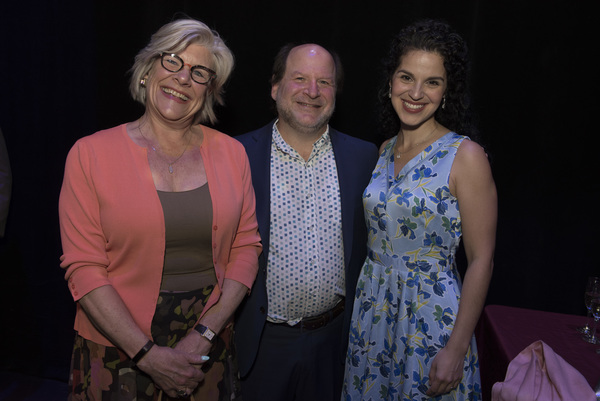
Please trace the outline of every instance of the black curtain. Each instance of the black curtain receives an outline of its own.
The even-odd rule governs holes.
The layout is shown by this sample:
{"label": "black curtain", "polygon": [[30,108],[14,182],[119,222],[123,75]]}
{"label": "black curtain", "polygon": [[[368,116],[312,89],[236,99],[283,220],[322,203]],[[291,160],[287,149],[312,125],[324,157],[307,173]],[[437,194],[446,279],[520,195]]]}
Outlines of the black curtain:
{"label": "black curtain", "polygon": [[236,56],[236,67],[227,88],[226,107],[217,109],[220,121],[215,128],[234,136],[266,124],[272,117],[269,80],[273,56],[285,42],[314,41],[335,49],[341,56],[347,77],[331,124],[341,131],[380,144],[375,107],[380,79],[380,62],[392,37],[402,26],[419,18],[442,18],[454,26],[468,41],[473,61],[472,89],[482,137],[491,159],[499,195],[499,218],[495,270],[487,302],[571,314],[584,314],[583,293],[586,277],[600,272],[594,251],[597,214],[595,202],[599,187],[596,178],[593,113],[596,106],[596,29],[591,8],[583,2],[550,1],[542,2],[512,1],[499,2],[403,0],[357,3],[331,0],[295,2],[267,1],[92,1],[51,1],[27,2],[4,1],[0,6],[0,69],[4,93],[0,100],[0,125],[7,144],[13,175],[13,194],[6,234],[0,241],[1,301],[0,368],[66,381],[73,336],[74,306],[58,263],[61,252],[58,227],[57,204],[66,153],[79,137],[138,118],[144,110],[128,97],[128,71],[135,55],[161,25],[184,14],[204,21],[224,38]]}

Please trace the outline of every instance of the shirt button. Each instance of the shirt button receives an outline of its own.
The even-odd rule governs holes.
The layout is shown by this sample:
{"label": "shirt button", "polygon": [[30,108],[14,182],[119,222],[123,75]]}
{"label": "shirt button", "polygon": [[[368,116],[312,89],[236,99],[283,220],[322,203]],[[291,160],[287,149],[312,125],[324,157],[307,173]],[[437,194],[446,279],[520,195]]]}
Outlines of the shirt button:
{"label": "shirt button", "polygon": [[215,224],[213,227],[213,231],[214,229],[216,231],[218,228],[217,224],[216,226]]}

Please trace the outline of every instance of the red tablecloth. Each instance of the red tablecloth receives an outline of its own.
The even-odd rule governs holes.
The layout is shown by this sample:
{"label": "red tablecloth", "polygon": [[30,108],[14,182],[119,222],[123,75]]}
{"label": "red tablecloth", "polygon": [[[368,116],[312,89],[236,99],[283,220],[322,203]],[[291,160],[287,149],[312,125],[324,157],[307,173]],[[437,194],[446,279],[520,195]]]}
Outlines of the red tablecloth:
{"label": "red tablecloth", "polygon": [[[485,308],[476,331],[476,335],[479,355],[484,400],[491,400],[491,389],[495,382],[504,381],[507,367],[511,360],[519,354],[522,350],[535,341],[542,340],[547,344],[568,363],[576,369],[585,377],[592,388],[600,381],[600,354],[596,354],[596,349],[600,348],[599,344],[590,344],[581,339],[581,335],[575,328],[585,325],[586,317],[582,316],[570,315],[503,306],[490,305]],[[600,336],[600,322],[597,332]]]}

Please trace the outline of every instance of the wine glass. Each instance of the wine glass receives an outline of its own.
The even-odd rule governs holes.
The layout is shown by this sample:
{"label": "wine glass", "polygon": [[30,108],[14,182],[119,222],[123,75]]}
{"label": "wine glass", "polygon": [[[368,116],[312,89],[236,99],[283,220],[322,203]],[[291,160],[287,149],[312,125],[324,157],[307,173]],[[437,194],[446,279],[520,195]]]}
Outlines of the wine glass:
{"label": "wine glass", "polygon": [[594,320],[594,322],[589,334],[582,336],[584,340],[593,344],[600,344],[600,339],[596,335],[596,331],[597,325],[600,320],[600,294],[596,294],[597,296],[591,300],[590,304],[592,313]]}
{"label": "wine glass", "polygon": [[587,320],[585,326],[578,328],[577,330],[582,333],[586,335],[590,335],[590,322],[592,314],[591,307],[591,301],[594,297],[594,293],[596,296],[600,296],[600,277],[589,277],[586,285],[585,294],[584,292],[585,305],[587,309]]}

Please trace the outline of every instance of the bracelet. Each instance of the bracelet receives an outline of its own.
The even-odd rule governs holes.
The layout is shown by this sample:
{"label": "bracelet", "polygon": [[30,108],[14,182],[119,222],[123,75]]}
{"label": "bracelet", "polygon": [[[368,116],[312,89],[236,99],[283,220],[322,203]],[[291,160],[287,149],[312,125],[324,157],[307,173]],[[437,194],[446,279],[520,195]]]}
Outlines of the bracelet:
{"label": "bracelet", "polygon": [[142,359],[151,348],[155,345],[153,341],[149,340],[132,359],[133,363],[136,364]]}

